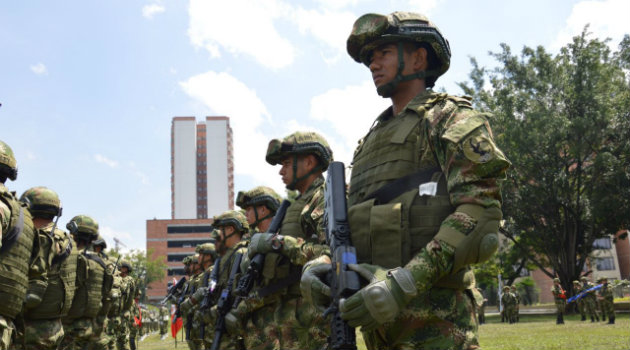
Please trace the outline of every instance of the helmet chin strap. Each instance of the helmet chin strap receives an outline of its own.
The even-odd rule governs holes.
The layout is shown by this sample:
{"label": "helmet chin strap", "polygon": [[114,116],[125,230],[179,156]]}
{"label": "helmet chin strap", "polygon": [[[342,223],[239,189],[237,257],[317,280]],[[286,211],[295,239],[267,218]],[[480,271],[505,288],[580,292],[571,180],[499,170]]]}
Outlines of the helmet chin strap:
{"label": "helmet chin strap", "polygon": [[294,154],[293,162],[292,166],[293,172],[293,178],[291,182],[285,187],[290,190],[295,190],[298,183],[299,182],[307,178],[311,175],[321,170],[322,166],[319,164],[306,174],[300,177],[297,177],[297,172],[298,154]]}
{"label": "helmet chin strap", "polygon": [[399,83],[404,81],[408,81],[416,79],[424,79],[429,76],[434,76],[438,75],[438,71],[436,70],[421,71],[413,74],[407,75],[402,75],[405,65],[403,57],[403,50],[404,50],[402,41],[398,41],[397,45],[398,57],[398,67],[396,75],[391,81],[382,85],[377,87],[377,92],[380,96],[384,98],[388,98],[392,97]]}

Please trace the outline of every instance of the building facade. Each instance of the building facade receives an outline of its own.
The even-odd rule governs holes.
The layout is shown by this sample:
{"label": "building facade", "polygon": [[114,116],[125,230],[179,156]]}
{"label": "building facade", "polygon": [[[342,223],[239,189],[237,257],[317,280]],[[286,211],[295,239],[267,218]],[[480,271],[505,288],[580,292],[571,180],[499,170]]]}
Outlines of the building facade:
{"label": "building facade", "polygon": [[234,192],[232,130],[229,124],[229,117],[206,117],[204,121],[197,123],[195,117],[174,117],[172,121],[171,136],[171,219],[205,219],[234,208]]}
{"label": "building facade", "polygon": [[146,221],[146,231],[147,251],[153,251],[153,259],[161,258],[168,266],[165,279],[152,283],[147,291],[147,296],[150,301],[157,301],[165,296],[168,283],[183,276],[185,271],[181,260],[186,256],[194,254],[195,247],[199,244],[211,242],[212,217],[234,208],[234,192],[232,130],[230,126],[228,117],[212,116],[198,122],[195,117],[173,117],[171,129],[171,219],[155,219]]}

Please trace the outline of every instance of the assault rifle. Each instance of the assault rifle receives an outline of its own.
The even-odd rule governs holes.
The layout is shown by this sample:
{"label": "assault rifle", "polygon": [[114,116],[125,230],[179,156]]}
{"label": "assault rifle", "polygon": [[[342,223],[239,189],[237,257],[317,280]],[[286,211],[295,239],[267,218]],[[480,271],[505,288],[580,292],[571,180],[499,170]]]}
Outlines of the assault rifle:
{"label": "assault rifle", "polygon": [[[204,310],[209,308],[211,306],[212,300],[218,279],[219,275],[219,271],[221,258],[219,257],[215,262],[212,272],[209,276],[206,272],[204,275],[204,279],[202,285],[208,288],[199,306],[200,310]],[[205,339],[205,324],[203,321],[200,326],[200,335],[201,339]]]}
{"label": "assault rifle", "polygon": [[[240,277],[235,293],[239,299],[238,301],[248,296],[252,289],[256,281],[258,281],[262,273],[262,270],[265,258],[265,254],[256,254],[251,260],[246,272]],[[276,212],[266,233],[272,233],[277,234],[281,225],[287,210],[291,203],[289,200],[284,200]],[[239,306],[237,301],[235,306]]]}
{"label": "assault rifle", "polygon": [[331,251],[332,269],[328,276],[331,293],[332,303],[325,312],[324,317],[332,313],[331,324],[331,334],[329,338],[329,344],[333,350],[344,349],[353,350],[357,349],[355,329],[341,319],[339,308],[340,301],[351,296],[361,288],[358,273],[348,269],[348,264],[357,264],[356,251],[351,242],[351,234],[347,217],[346,185],[345,181],[344,164],[340,162],[332,162],[327,171],[325,194],[325,205],[324,222],[327,242]]}
{"label": "assault rifle", "polygon": [[174,295],[182,286],[186,281],[186,277],[185,276],[181,278],[180,278],[178,282],[169,288],[166,297],[159,303],[162,305],[166,304],[167,301],[171,299]]}
{"label": "assault rifle", "polygon": [[212,345],[211,350],[219,350],[222,336],[225,331],[225,317],[232,307],[231,297],[233,284],[237,273],[240,268],[240,264],[242,259],[242,253],[235,253],[235,257],[231,267],[229,278],[228,278],[226,287],[221,292],[220,298],[217,303],[217,309],[218,315],[215,327],[215,333]]}

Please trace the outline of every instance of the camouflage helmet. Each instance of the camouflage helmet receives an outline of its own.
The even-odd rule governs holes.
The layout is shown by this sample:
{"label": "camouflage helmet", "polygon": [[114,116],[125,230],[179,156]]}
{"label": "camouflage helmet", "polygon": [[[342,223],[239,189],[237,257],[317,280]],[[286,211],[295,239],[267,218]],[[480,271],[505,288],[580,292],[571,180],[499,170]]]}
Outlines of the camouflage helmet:
{"label": "camouflage helmet", "polygon": [[560,283],[561,282],[559,278],[554,278],[553,281],[555,283]]}
{"label": "camouflage helmet", "polygon": [[576,280],[575,279],[572,283],[575,285],[579,285],[580,283],[580,281]]}
{"label": "camouflage helmet", "polygon": [[9,180],[15,181],[17,177],[17,172],[18,172],[16,159],[12,150],[6,143],[0,140],[0,176],[6,176]]}
{"label": "camouflage helmet", "polygon": [[607,281],[607,277],[603,276],[602,276],[598,278],[597,281],[599,283],[605,281]]}
{"label": "camouflage helmet", "polygon": [[185,265],[187,265],[191,264],[191,262],[192,256],[186,256],[182,259],[182,263]]}
{"label": "camouflage helmet", "polygon": [[77,215],[70,220],[66,226],[70,233],[75,234],[80,237],[83,237],[91,241],[97,238],[98,232],[99,227],[97,222],[92,218],[86,215]]}
{"label": "camouflage helmet", "polygon": [[581,278],[580,276],[580,281],[585,282],[589,281],[588,280],[586,276],[582,276]]}
{"label": "camouflage helmet", "polygon": [[125,267],[127,268],[129,274],[130,273],[133,271],[131,263],[127,260],[121,260],[120,263],[120,268]]}
{"label": "camouflage helmet", "polygon": [[510,286],[507,286],[507,285],[503,287],[503,291],[509,291],[510,290]]}
{"label": "camouflage helmet", "polygon": [[217,254],[215,245],[212,243],[204,243],[202,244],[197,246],[195,250],[196,253],[208,255],[212,256],[213,259],[216,259]]}
{"label": "camouflage helmet", "polygon": [[61,216],[62,210],[61,203],[58,194],[54,191],[46,187],[34,187],[27,190],[21,195],[20,200],[26,204],[34,217],[48,217]]}
{"label": "camouflage helmet", "polygon": [[236,200],[236,204],[242,208],[254,206],[263,205],[267,207],[272,213],[275,213],[280,205],[282,199],[274,190],[269,187],[263,186],[259,186],[247,191],[239,191]]}
{"label": "camouflage helmet", "polygon": [[347,40],[347,50],[349,54],[355,61],[369,66],[372,52],[375,48],[384,44],[405,41],[430,44],[438,60],[438,66],[430,74],[439,77],[449,69],[451,54],[449,43],[443,36],[435,24],[429,21],[427,17],[419,13],[405,12],[394,12],[388,15],[369,13],[358,18],[353,25],[352,31]]}
{"label": "camouflage helmet", "polygon": [[315,132],[295,132],[282,140],[276,139],[270,140],[266,155],[266,160],[269,164],[274,165],[280,164],[284,158],[290,155],[300,155],[313,154],[320,160],[319,168],[325,170],[333,159],[333,155],[329,145],[324,137]]}
{"label": "camouflage helmet", "polygon": [[511,288],[511,290],[516,290],[517,289],[515,285],[513,285],[509,288]]}
{"label": "camouflage helmet", "polygon": [[239,211],[233,210],[229,210],[213,218],[214,220],[213,226],[216,227],[233,226],[237,232],[244,233],[249,230],[249,226],[246,219],[245,215]]}
{"label": "camouflage helmet", "polygon": [[104,238],[99,234],[97,237],[92,243],[93,246],[101,246],[103,250],[107,248],[107,244]]}

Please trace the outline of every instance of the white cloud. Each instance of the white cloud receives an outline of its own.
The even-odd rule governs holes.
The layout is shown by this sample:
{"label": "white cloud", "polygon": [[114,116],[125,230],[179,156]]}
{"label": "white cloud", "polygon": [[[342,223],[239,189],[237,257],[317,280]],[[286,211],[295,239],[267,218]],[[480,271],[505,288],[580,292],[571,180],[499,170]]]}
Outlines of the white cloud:
{"label": "white cloud", "polygon": [[333,149],[336,158],[347,163],[352,159],[352,155],[359,139],[366,134],[376,117],[386,108],[391,105],[390,100],[382,98],[376,94],[376,89],[371,81],[367,80],[362,84],[355,86],[348,86],[342,89],[335,88],[328,91],[311,99],[310,118],[329,125],[336,131],[335,143],[339,145]]}
{"label": "white cloud", "polygon": [[[143,242],[137,242],[137,240],[134,240],[132,234],[128,232],[120,231],[108,226],[103,226],[102,223],[99,227],[99,234],[106,240],[107,248],[109,249],[115,247],[115,243],[114,238],[118,239],[121,243],[118,247],[123,251],[127,251],[130,249],[142,249],[145,247],[140,244]],[[125,246],[121,245],[124,244]]]}
{"label": "white cloud", "polygon": [[42,63],[41,62],[34,65],[31,65],[30,68],[32,72],[38,75],[47,75],[48,73],[46,66]]}
{"label": "white cloud", "polygon": [[624,34],[630,33],[630,22],[628,19],[630,11],[630,1],[624,0],[607,0],[605,1],[583,1],[576,4],[566,21],[565,27],[560,32],[551,46],[552,50],[557,50],[562,47],[571,42],[573,37],[578,35],[583,31],[585,24],[590,24],[589,31],[596,37],[603,39],[609,37],[613,40],[610,42],[611,48],[616,49]]}
{"label": "white cloud", "polygon": [[94,156],[94,160],[98,162],[106,165],[112,168],[117,168],[119,164],[117,161],[113,160],[110,159],[100,154],[95,154]]}
{"label": "white cloud", "polygon": [[161,5],[157,4],[152,4],[150,5],[145,5],[142,9],[142,16],[149,19],[153,19],[154,15],[165,12],[165,7]]}
{"label": "white cloud", "polygon": [[191,0],[189,7],[190,23],[189,21],[188,35],[193,45],[197,47],[206,49],[212,57],[220,57],[222,49],[234,55],[244,54],[250,56],[264,66],[271,69],[278,69],[289,65],[293,62],[295,55],[295,49],[288,40],[281,35],[275,25],[274,20],[285,17],[290,10],[288,5],[278,0],[261,1],[257,0],[242,0],[220,1]]}
{"label": "white cloud", "polygon": [[317,10],[308,10],[301,8],[297,8],[292,14],[291,19],[298,28],[301,34],[310,33],[315,39],[336,50],[332,58],[323,58],[329,64],[337,61],[340,57],[345,56],[346,46],[346,34],[351,32],[350,31],[357,16],[350,12],[340,12],[325,9],[321,11]]}
{"label": "white cloud", "polygon": [[128,165],[132,173],[140,180],[141,184],[146,185],[150,185],[149,177],[143,172],[138,169],[137,168],[135,163],[133,162],[129,162]]}
{"label": "white cloud", "polygon": [[266,184],[276,179],[275,170],[266,163],[264,159],[267,145],[270,137],[262,133],[259,129],[265,120],[271,123],[271,117],[266,107],[254,91],[236,78],[227,73],[219,73],[211,71],[191,77],[186,81],[179,83],[186,94],[202,103],[210,109],[212,113],[219,115],[225,115],[230,117],[230,124],[233,130],[233,136],[235,171],[236,175],[249,175],[259,184]]}

